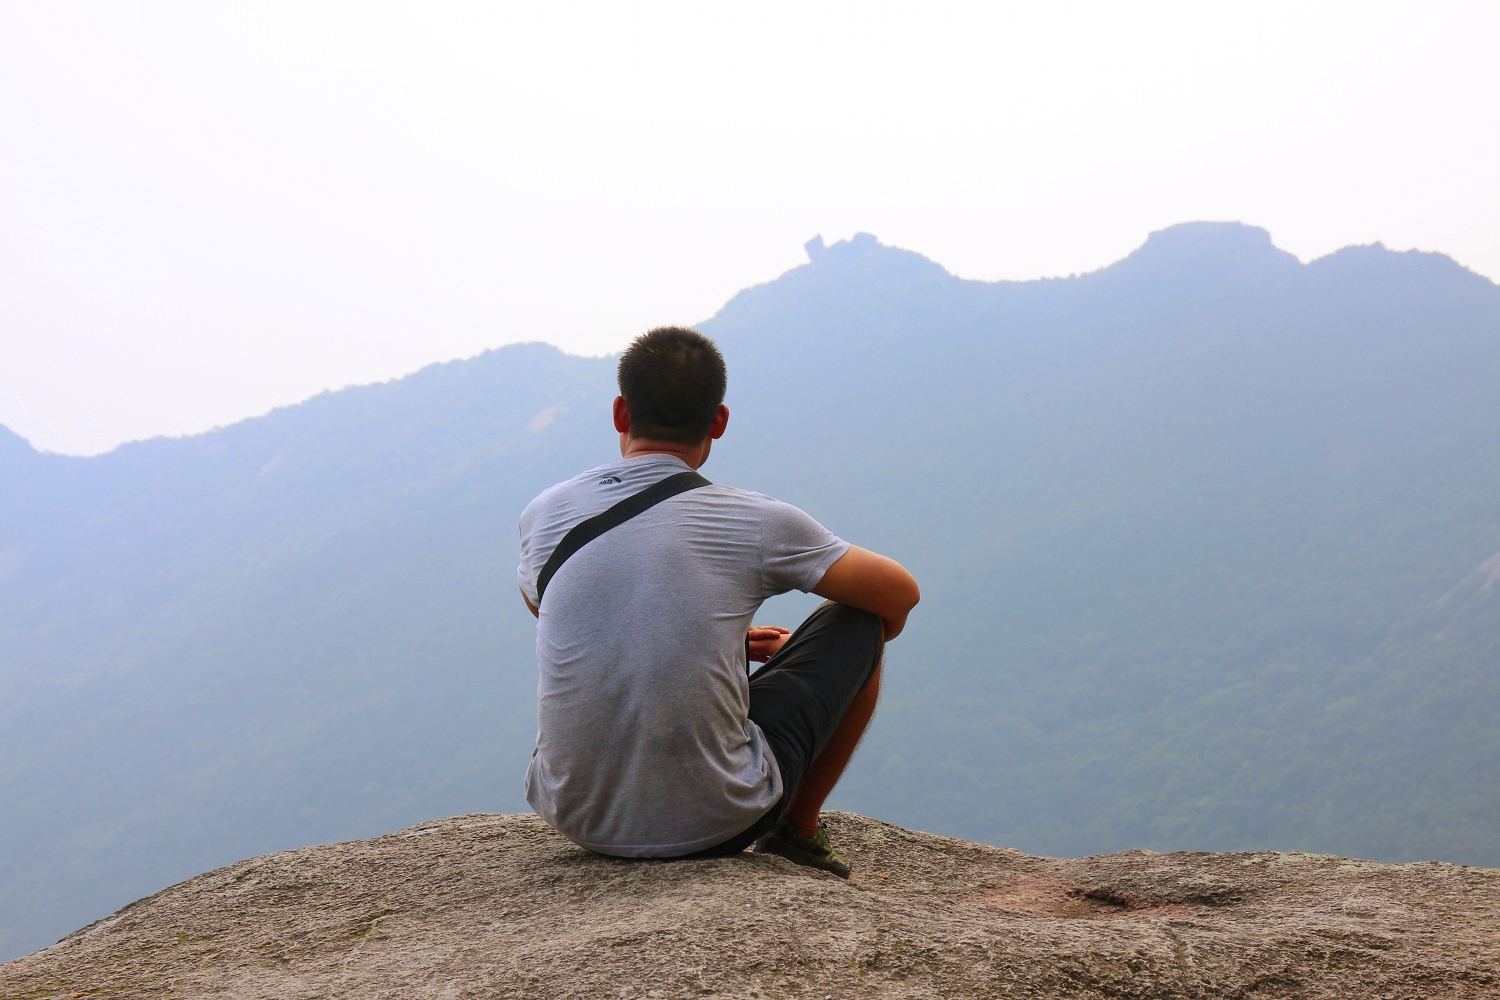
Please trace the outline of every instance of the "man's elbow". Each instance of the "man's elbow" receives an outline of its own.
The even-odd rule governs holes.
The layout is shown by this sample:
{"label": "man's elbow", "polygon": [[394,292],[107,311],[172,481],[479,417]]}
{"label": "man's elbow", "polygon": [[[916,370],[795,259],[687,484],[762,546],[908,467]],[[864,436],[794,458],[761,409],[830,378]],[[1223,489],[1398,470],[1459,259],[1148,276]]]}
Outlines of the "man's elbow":
{"label": "man's elbow", "polygon": [[904,618],[920,601],[920,591],[918,583],[911,573],[898,563],[889,561],[881,583],[880,603],[884,617],[895,617]]}
{"label": "man's elbow", "polygon": [[919,585],[916,580],[910,573],[904,573],[905,578],[899,585],[895,599],[902,608],[903,614],[908,614],[920,601],[921,597]]}
{"label": "man's elbow", "polygon": [[880,613],[886,641],[896,638],[903,632],[910,612],[920,601],[920,589],[914,578],[902,568],[898,578],[888,581],[884,596],[884,610]]}

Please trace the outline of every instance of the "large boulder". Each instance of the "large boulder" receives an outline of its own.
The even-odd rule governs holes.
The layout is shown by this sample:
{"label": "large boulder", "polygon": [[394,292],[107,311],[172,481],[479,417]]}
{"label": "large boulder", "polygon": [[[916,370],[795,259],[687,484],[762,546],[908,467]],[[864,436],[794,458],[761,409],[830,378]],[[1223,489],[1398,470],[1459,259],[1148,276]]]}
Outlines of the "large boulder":
{"label": "large boulder", "polygon": [[628,861],[591,855],[559,837],[533,816],[479,814],[446,819],[370,840],[314,847],[253,858],[189,880],[135,903],[41,951],[0,966],[0,997],[201,996],[272,997],[811,997],[1496,997],[1500,989],[1500,871],[1432,863],[1389,865],[1300,853],[1164,854],[1136,851],[1078,859],[1050,859],[911,831],[844,812],[826,815],[835,843],[848,850],[856,871],[848,882],[765,855],[681,862]]}

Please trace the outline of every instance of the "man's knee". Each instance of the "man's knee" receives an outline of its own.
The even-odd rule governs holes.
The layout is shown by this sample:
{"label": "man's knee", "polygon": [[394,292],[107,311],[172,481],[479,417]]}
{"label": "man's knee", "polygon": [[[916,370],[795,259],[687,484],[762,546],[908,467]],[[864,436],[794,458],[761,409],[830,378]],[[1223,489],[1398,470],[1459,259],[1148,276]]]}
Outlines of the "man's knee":
{"label": "man's knee", "polygon": [[884,639],[884,627],[880,618],[871,612],[832,601],[824,601],[809,617],[809,623],[814,625],[816,631],[822,633],[838,645],[852,652],[857,651],[869,660],[871,672],[877,668],[883,655]]}

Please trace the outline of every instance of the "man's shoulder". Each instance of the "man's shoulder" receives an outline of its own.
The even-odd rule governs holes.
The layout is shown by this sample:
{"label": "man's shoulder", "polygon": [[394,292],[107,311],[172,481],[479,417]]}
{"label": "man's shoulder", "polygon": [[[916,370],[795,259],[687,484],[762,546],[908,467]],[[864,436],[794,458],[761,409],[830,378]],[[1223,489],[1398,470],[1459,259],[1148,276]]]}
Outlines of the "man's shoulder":
{"label": "man's shoulder", "polygon": [[589,483],[610,478],[612,464],[605,464],[584,471],[566,480],[557,483],[545,489],[534,498],[529,506],[545,503],[574,492]]}
{"label": "man's shoulder", "polygon": [[618,460],[591,468],[544,490],[529,503],[521,516],[522,531],[557,520],[572,520],[598,513],[654,484],[661,479],[687,468],[680,460],[655,458],[644,460],[639,458]]}
{"label": "man's shoulder", "polygon": [[711,482],[708,487],[682,495],[690,501],[695,493],[706,501],[721,504],[725,503],[759,510],[782,509],[797,511],[794,506],[763,493],[723,483]]}
{"label": "man's shoulder", "polygon": [[[521,519],[523,529],[542,526],[559,519],[570,520],[596,513],[647,488],[657,481],[686,467],[682,462],[647,462],[620,460],[591,468],[544,490],[527,505]],[[781,516],[806,517],[804,512],[792,505],[760,492],[725,483],[710,481],[708,486],[677,495],[673,500],[683,504],[706,503],[722,509],[726,504]]]}
{"label": "man's shoulder", "polygon": [[[763,493],[723,484],[714,484],[700,491],[693,491],[701,496],[700,502],[711,517],[715,514],[726,516],[731,522],[755,521],[763,537],[780,539],[788,537],[799,538],[821,535],[825,530],[817,520],[799,507]],[[694,494],[683,494],[688,498]]]}
{"label": "man's shoulder", "polygon": [[779,502],[764,494],[725,483],[710,481],[708,486],[703,488],[707,494],[752,503],[774,503]]}
{"label": "man's shoulder", "polygon": [[607,484],[613,477],[611,473],[612,463],[592,468],[547,488],[530,501],[524,509],[520,519],[523,530],[571,513],[581,504],[585,505],[599,493],[596,487],[602,483]]}

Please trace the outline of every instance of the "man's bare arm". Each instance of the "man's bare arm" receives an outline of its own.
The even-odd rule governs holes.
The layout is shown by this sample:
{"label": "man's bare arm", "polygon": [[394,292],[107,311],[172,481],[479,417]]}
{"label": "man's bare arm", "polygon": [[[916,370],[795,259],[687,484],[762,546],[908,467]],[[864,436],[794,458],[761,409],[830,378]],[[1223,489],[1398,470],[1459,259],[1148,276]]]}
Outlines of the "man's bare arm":
{"label": "man's bare arm", "polygon": [[883,620],[886,640],[894,639],[904,628],[908,614],[921,598],[917,582],[905,568],[893,560],[852,545],[847,552],[829,568],[812,592],[827,599],[872,612]]}
{"label": "man's bare arm", "polygon": [[529,599],[524,590],[521,590],[520,593],[528,609],[534,616],[539,618],[539,610]]}

